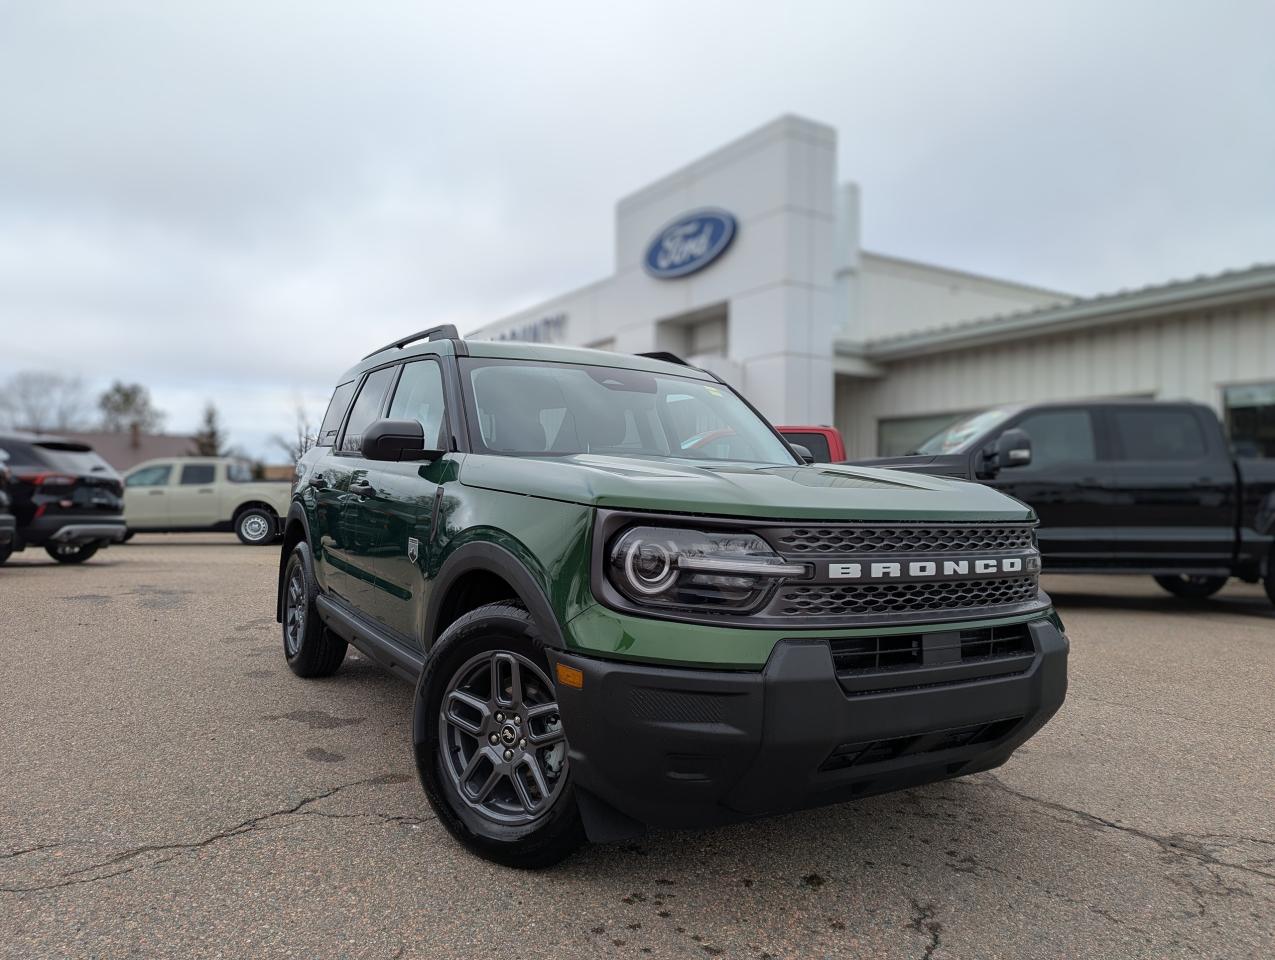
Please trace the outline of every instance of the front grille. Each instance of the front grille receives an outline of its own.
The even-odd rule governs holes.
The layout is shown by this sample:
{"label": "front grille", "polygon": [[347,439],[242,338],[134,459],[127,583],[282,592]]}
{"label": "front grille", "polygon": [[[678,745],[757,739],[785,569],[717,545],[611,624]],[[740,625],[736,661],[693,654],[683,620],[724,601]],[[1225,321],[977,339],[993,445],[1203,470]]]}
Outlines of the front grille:
{"label": "front grille", "polygon": [[786,555],[892,553],[908,554],[921,552],[949,553],[1005,551],[1027,549],[1033,546],[1032,526],[1023,524],[947,525],[918,525],[876,526],[856,525],[780,528],[770,531],[769,539],[778,552]]}
{"label": "front grille", "polygon": [[994,721],[938,731],[925,734],[843,744],[836,747],[820,767],[820,771],[829,771],[884,762],[902,757],[933,753],[993,742],[1007,736],[1021,721],[1023,717],[1013,717]]}
{"label": "front grille", "polygon": [[1008,578],[901,583],[789,585],[783,588],[773,606],[779,615],[802,617],[837,617],[869,614],[914,613],[1000,606],[1030,602],[1037,597],[1037,582],[1034,576]]}

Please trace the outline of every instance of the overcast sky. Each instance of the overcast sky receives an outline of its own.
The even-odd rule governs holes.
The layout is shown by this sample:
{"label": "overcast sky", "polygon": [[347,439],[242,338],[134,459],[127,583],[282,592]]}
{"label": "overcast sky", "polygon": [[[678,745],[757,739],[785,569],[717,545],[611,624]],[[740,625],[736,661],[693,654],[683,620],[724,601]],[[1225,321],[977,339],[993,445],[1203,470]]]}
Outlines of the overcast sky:
{"label": "overcast sky", "polygon": [[81,375],[97,389],[114,377],[148,384],[175,431],[191,430],[206,399],[220,406],[235,443],[262,454],[271,431],[288,432],[298,398],[318,416],[336,376],[363,353],[403,333],[444,321],[469,328],[611,273],[614,202],[621,196],[787,111],[834,125],[839,135],[840,177],[862,185],[865,248],[1087,295],[1275,260],[1275,4],[1268,2],[719,2],[440,3],[0,2],[0,379],[20,369],[57,369]]}

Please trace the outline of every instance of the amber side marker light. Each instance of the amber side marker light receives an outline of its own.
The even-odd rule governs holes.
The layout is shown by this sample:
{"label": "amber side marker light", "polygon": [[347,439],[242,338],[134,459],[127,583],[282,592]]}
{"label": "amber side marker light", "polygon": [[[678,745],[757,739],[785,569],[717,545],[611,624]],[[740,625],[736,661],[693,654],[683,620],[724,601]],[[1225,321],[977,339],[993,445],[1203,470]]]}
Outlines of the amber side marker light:
{"label": "amber side marker light", "polygon": [[560,685],[577,689],[582,689],[583,685],[583,673],[581,670],[559,663],[556,667],[557,680]]}

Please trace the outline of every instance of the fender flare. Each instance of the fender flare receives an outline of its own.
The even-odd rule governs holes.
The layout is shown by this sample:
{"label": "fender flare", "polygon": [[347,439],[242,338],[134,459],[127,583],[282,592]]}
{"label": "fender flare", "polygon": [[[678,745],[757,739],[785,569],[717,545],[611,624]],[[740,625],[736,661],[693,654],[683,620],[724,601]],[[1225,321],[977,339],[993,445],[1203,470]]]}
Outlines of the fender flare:
{"label": "fender flare", "polygon": [[531,614],[546,646],[563,650],[565,643],[558,620],[542,588],[523,562],[507,549],[491,543],[472,541],[456,549],[444,562],[433,582],[424,625],[424,636],[427,652],[437,638],[437,629],[444,601],[450,589],[460,577],[468,573],[479,571],[497,574],[513,587],[519,599]]}
{"label": "fender flare", "polygon": [[[317,583],[313,566],[313,550],[308,519],[301,504],[293,501],[279,529],[279,533],[285,536],[284,546],[286,546],[286,530],[295,520],[301,525],[303,532],[302,542],[307,543],[309,556],[307,561],[310,565],[310,583]],[[276,611],[276,622],[283,622],[283,604],[284,576],[290,551],[281,546],[277,582]]]}

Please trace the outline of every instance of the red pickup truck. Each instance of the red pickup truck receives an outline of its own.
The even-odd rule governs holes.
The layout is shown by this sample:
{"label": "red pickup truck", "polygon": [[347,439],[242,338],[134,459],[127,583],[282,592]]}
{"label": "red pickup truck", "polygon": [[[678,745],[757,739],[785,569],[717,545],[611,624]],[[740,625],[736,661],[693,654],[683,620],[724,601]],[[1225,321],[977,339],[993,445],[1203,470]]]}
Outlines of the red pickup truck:
{"label": "red pickup truck", "polygon": [[799,445],[809,450],[815,463],[832,463],[844,461],[847,455],[841,435],[835,427],[827,426],[777,426],[776,428],[790,444]]}

